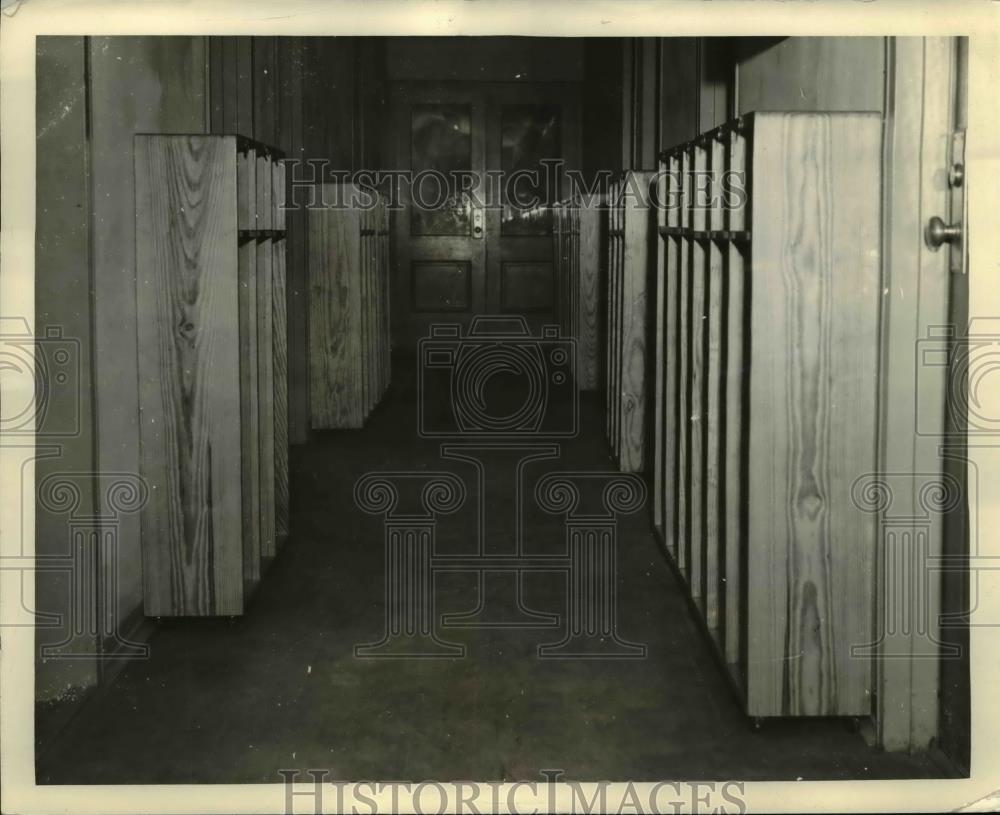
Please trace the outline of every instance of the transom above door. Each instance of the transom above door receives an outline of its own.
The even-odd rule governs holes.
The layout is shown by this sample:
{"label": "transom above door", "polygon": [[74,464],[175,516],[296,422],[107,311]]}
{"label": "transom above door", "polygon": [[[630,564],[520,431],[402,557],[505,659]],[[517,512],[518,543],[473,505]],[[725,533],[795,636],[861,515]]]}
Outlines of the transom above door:
{"label": "transom above door", "polygon": [[400,208],[394,220],[395,270],[393,301],[395,343],[411,347],[436,324],[455,323],[467,328],[472,318],[479,314],[521,315],[536,333],[543,324],[553,322],[552,205],[569,190],[566,170],[579,168],[579,90],[574,83],[395,83],[390,95],[394,168],[408,173],[398,188]]}

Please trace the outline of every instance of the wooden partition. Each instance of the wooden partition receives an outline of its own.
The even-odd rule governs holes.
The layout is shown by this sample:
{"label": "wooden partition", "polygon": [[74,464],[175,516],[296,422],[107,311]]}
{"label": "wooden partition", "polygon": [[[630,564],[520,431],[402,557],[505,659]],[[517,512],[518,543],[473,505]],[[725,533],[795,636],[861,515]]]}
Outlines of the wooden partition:
{"label": "wooden partition", "polygon": [[140,397],[141,472],[150,494],[141,512],[144,608],[148,616],[238,615],[288,528],[287,411],[285,291],[284,173],[279,151],[238,136],[139,135],[135,137],[138,357]]}
{"label": "wooden partition", "polygon": [[647,426],[647,331],[650,321],[647,294],[652,259],[651,248],[655,224],[650,206],[650,184],[654,182],[655,174],[651,172],[627,172],[621,180],[611,185],[605,215],[607,226],[605,292],[606,320],[605,371],[606,434],[614,456],[621,470],[627,472],[640,472],[644,469]]}
{"label": "wooden partition", "polygon": [[310,345],[309,350],[311,424],[314,429],[360,428],[387,389],[390,380],[388,214],[383,197],[350,184],[324,184],[322,194],[323,205],[309,210]]}
{"label": "wooden partition", "polygon": [[662,154],[661,188],[666,206],[658,213],[661,239],[656,299],[654,521],[722,658],[753,716],[865,715],[871,711],[871,662],[862,649],[872,642],[876,517],[856,503],[855,484],[875,471],[880,280],[879,240],[880,118],[875,114],[757,113],[740,119]]}
{"label": "wooden partition", "polygon": [[555,315],[561,336],[574,338],[576,345],[576,382],[578,390],[597,390],[599,386],[599,303],[600,297],[599,282],[601,262],[600,245],[601,218],[603,205],[599,196],[577,195],[554,206],[553,245],[553,260],[556,291],[555,304]]}

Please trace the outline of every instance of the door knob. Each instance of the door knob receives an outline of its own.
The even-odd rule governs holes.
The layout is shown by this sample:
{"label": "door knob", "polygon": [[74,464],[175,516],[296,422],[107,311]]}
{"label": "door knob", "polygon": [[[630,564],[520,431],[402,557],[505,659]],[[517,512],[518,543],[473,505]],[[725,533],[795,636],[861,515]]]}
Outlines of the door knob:
{"label": "door knob", "polygon": [[963,227],[961,223],[953,224],[946,224],[939,216],[934,216],[929,221],[925,230],[925,239],[929,247],[936,250],[944,243],[953,244],[961,241],[963,233]]}

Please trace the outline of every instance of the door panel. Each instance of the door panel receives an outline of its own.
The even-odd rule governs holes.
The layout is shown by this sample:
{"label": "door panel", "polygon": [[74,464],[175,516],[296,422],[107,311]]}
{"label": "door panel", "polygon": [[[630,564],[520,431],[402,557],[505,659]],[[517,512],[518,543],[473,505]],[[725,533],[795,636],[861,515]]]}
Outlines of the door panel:
{"label": "door panel", "polygon": [[531,85],[498,84],[490,86],[487,110],[486,153],[488,170],[495,170],[503,180],[507,194],[502,206],[486,212],[488,248],[486,269],[488,305],[491,311],[523,315],[532,333],[539,334],[543,325],[554,323],[553,302],[555,288],[552,258],[552,205],[569,193],[567,170],[579,167],[580,146],[579,89],[577,85],[539,83]]}
{"label": "door panel", "polygon": [[390,99],[394,129],[396,168],[410,172],[413,184],[401,183],[398,189],[401,208],[394,216],[395,256],[394,343],[411,347],[433,322],[468,322],[469,316],[485,308],[484,271],[486,253],[485,240],[474,232],[472,204],[454,182],[456,172],[481,181],[485,162],[484,147],[485,106],[482,95],[473,89],[400,83],[392,87]]}
{"label": "door panel", "polygon": [[413,200],[424,204],[413,209],[410,220],[411,236],[451,236],[470,237],[472,233],[472,216],[468,198],[452,185],[441,185],[442,176],[451,179],[453,173],[470,172],[472,168],[471,104],[439,104],[413,104],[411,108],[410,127],[410,167],[414,174]]}
{"label": "door panel", "polygon": [[476,314],[523,314],[533,332],[553,321],[552,206],[568,190],[566,169],[579,167],[579,90],[574,83],[411,83],[396,83],[392,90],[396,168],[410,171],[413,184],[400,184],[401,210],[395,220],[396,258],[395,343],[412,349],[436,321],[467,325]]}

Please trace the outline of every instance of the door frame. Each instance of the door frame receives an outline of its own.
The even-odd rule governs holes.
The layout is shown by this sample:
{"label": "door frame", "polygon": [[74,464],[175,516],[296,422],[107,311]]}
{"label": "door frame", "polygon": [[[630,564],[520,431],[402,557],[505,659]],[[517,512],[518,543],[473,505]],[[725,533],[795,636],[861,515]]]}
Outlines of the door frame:
{"label": "door frame", "polygon": [[[412,98],[419,95],[421,102],[465,103],[473,93],[482,96],[482,110],[472,112],[474,129],[477,115],[482,117],[484,138],[481,146],[472,145],[472,172],[480,174],[481,183],[486,172],[501,169],[488,166],[492,158],[499,161],[500,151],[499,142],[500,107],[504,104],[542,104],[557,98],[561,106],[560,127],[564,165],[559,179],[561,196],[565,197],[569,179],[565,170],[582,171],[582,131],[581,82],[531,82],[398,80],[390,83],[388,88],[390,132],[385,135],[385,154],[398,170],[409,169],[411,161],[408,149],[410,134],[409,110]],[[418,332],[411,319],[410,286],[410,221],[407,213],[396,211],[391,215],[393,300],[391,307],[394,322],[393,347],[415,347]],[[471,282],[472,305],[468,311],[440,314],[443,322],[468,323],[478,312],[488,310],[490,303],[500,303],[501,237],[501,211],[487,206],[484,213],[484,234],[482,240],[482,307],[477,309],[476,282]],[[532,331],[538,328],[534,316],[529,314],[527,318]],[[477,166],[477,150],[482,150],[480,166]],[[540,238],[551,243],[552,235]]]}
{"label": "door frame", "polygon": [[[924,226],[932,215],[948,218],[950,193],[947,178],[954,121],[957,71],[957,39],[950,37],[887,37],[882,226],[883,236],[882,360],[881,364],[879,478],[885,490],[886,504],[878,508],[879,531],[875,665],[874,740],[886,750],[927,750],[938,736],[941,645],[941,573],[932,564],[940,563],[946,526],[946,514],[929,505],[927,487],[934,484],[946,490],[944,465],[946,426],[945,395],[949,386],[947,367],[921,364],[921,353],[951,321],[949,250],[932,251],[923,240]],[[904,608],[889,608],[887,586],[901,586],[911,575],[926,578],[924,595],[909,598]],[[887,551],[887,542],[907,537],[916,544]],[[903,618],[913,624],[893,628],[884,622]],[[957,500],[968,500],[963,489]]]}

